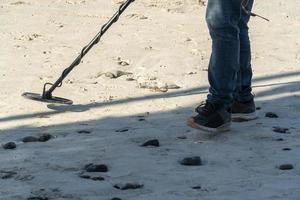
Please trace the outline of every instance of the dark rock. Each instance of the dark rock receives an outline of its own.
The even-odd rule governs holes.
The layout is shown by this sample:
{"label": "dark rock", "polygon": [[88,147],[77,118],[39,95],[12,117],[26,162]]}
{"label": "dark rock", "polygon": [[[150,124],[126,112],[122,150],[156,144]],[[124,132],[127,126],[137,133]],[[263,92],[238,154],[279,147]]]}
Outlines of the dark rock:
{"label": "dark rock", "polygon": [[122,200],[122,199],[115,197],[115,198],[110,199],[112,200]]}
{"label": "dark rock", "polygon": [[284,148],[281,150],[286,151],[291,151],[293,149],[289,148]]}
{"label": "dark rock", "polygon": [[150,140],[141,145],[143,147],[153,146],[154,147],[159,147],[160,145],[159,140],[155,139],[151,140]]}
{"label": "dark rock", "polygon": [[27,200],[49,200],[49,198],[47,197],[31,197],[27,198]]}
{"label": "dark rock", "polygon": [[92,177],[91,180],[98,181],[104,181],[105,179],[103,177],[99,176],[95,177]]}
{"label": "dark rock", "polygon": [[278,138],[274,141],[284,141],[284,139],[282,138]]}
{"label": "dark rock", "polygon": [[78,177],[85,179],[91,179],[91,176],[83,174],[82,174]]}
{"label": "dark rock", "polygon": [[94,165],[96,164],[88,164],[83,168],[88,172],[108,172],[108,167],[106,165],[102,164]]}
{"label": "dark rock", "polygon": [[279,133],[288,134],[291,133],[287,131],[289,131],[289,128],[277,127],[273,127],[273,131]]}
{"label": "dark rock", "polygon": [[44,134],[37,139],[41,142],[46,142],[53,138],[54,137],[50,134]]}
{"label": "dark rock", "polygon": [[144,118],[139,118],[138,121],[146,121],[146,119]]}
{"label": "dark rock", "polygon": [[199,190],[203,188],[200,186],[193,186],[192,189]]}
{"label": "dark rock", "polygon": [[256,107],[256,110],[261,110],[261,107]]}
{"label": "dark rock", "polygon": [[0,179],[9,179],[14,177],[17,173],[13,171],[0,171]]}
{"label": "dark rock", "polygon": [[93,131],[85,130],[79,130],[81,131],[77,131],[77,133],[82,134],[89,134]]}
{"label": "dark rock", "polygon": [[280,165],[279,168],[281,170],[290,170],[294,169],[294,166],[291,164],[282,164],[284,165]]}
{"label": "dark rock", "polygon": [[3,148],[6,149],[15,149],[16,148],[16,144],[13,142],[9,142],[7,143],[2,145]]}
{"label": "dark rock", "polygon": [[118,184],[114,185],[114,188],[121,190],[139,189],[144,187],[144,185],[136,183],[127,183],[125,184]]}
{"label": "dark rock", "polygon": [[33,142],[38,142],[39,140],[39,138],[31,136],[27,136],[29,137],[24,137],[22,140],[22,142],[26,143]]}
{"label": "dark rock", "polygon": [[275,113],[271,112],[267,112],[265,115],[265,117],[272,118],[278,118],[278,115]]}
{"label": "dark rock", "polygon": [[182,139],[183,140],[188,138],[185,136],[178,136],[177,139]]}
{"label": "dark rock", "polygon": [[202,165],[202,161],[200,157],[198,156],[194,156],[196,157],[190,157],[184,158],[184,159],[180,161],[180,164],[188,166],[198,166]]}

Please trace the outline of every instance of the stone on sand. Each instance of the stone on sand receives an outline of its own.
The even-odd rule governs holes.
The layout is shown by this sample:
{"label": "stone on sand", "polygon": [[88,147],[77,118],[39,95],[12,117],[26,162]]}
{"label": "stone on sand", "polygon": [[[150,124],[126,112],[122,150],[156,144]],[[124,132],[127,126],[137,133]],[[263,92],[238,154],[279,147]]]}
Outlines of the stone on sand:
{"label": "stone on sand", "polygon": [[153,147],[159,147],[160,145],[159,140],[155,139],[151,140],[149,140],[142,144],[141,146],[144,147],[152,146]]}
{"label": "stone on sand", "polygon": [[121,190],[131,190],[143,188],[144,186],[143,184],[135,183],[128,183],[124,184],[116,184],[115,183],[114,188]]}
{"label": "stone on sand", "polygon": [[108,172],[108,168],[107,165],[103,164],[95,164],[89,163],[91,164],[87,164],[84,168],[87,172]]}
{"label": "stone on sand", "polygon": [[50,134],[44,134],[40,136],[38,140],[41,142],[46,142],[53,138],[54,137]]}
{"label": "stone on sand", "polygon": [[181,164],[187,166],[199,166],[203,164],[201,158],[199,156],[196,156],[192,157],[187,157],[181,160],[180,163]]}
{"label": "stone on sand", "polygon": [[6,149],[15,149],[16,148],[16,144],[13,142],[9,142],[7,143],[2,145],[3,148]]}
{"label": "stone on sand", "polygon": [[270,118],[278,118],[278,115],[275,113],[271,112],[267,112],[265,115],[265,117]]}
{"label": "stone on sand", "polygon": [[294,169],[294,166],[291,164],[283,164],[279,166],[279,169],[282,170],[290,170]]}

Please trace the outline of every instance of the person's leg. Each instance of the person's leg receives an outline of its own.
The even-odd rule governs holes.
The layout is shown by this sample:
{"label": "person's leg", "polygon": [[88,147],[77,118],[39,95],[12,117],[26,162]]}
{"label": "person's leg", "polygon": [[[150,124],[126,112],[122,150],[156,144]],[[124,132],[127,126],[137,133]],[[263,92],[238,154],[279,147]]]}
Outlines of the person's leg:
{"label": "person's leg", "polygon": [[228,130],[231,122],[231,114],[228,109],[231,105],[233,98],[233,94],[236,87],[236,78],[239,67],[240,53],[240,31],[238,26],[241,16],[241,0],[208,0],[208,4],[206,16],[207,23],[212,40],[212,52],[209,65],[208,75],[210,87],[206,103],[200,106],[196,109],[197,115],[188,119],[188,124],[190,127],[197,128],[202,130],[215,132]]}
{"label": "person's leg", "polygon": [[228,108],[230,106],[233,99],[233,95],[236,88],[237,73],[239,69],[240,55],[240,37],[239,22],[241,18],[241,0],[209,0],[208,3],[206,18],[207,23],[212,40],[212,52],[209,65],[208,74],[210,88],[209,90],[208,101],[214,103],[222,104]]}
{"label": "person's leg", "polygon": [[[249,14],[248,16],[245,12],[242,12],[242,15],[238,25],[240,30],[240,35],[239,33],[240,41],[240,65],[239,70],[237,76],[237,81],[235,99],[236,100],[240,102],[248,102],[253,100],[253,96],[251,92],[252,91],[251,84],[252,78],[251,57],[251,49],[248,30],[248,23],[250,18]],[[253,4],[253,0],[246,0],[247,5],[245,5],[247,10],[251,11]]]}
{"label": "person's leg", "polygon": [[[252,79],[251,56],[251,49],[248,30],[248,24],[250,17],[247,13],[243,12],[242,11],[242,15],[238,25],[240,30],[239,36],[240,38],[240,62],[239,69],[237,75],[237,81],[236,88],[234,96],[234,101],[232,105],[232,121],[245,121],[256,119],[257,117],[255,105],[253,98],[251,84]],[[253,4],[253,0],[245,0],[244,5],[247,10],[251,11]]]}

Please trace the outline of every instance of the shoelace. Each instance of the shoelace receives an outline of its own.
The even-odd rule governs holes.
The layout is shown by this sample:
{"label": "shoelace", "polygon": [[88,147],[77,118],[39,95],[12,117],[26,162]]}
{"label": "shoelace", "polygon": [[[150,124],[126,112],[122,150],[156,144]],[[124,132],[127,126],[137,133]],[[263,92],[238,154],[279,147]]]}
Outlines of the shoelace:
{"label": "shoelace", "polygon": [[212,112],[213,110],[214,112],[215,107],[212,105],[214,104],[212,104],[207,101],[202,101],[199,106],[196,107],[195,111],[200,114],[200,113],[205,115]]}

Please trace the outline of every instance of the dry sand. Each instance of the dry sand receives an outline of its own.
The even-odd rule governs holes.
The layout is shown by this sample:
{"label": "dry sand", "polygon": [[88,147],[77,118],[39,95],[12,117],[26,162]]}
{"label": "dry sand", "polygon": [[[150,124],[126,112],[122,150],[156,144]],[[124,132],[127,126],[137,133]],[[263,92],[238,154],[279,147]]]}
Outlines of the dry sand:
{"label": "dry sand", "polygon": [[[207,90],[207,68],[211,43],[204,19],[205,8],[199,0],[138,0],[132,4],[120,19],[108,32],[99,44],[85,57],[83,61],[53,94],[74,100],[74,106],[49,105],[21,98],[21,94],[26,91],[41,92],[43,83],[55,81],[62,71],[98,31],[118,7],[120,1],[80,0],[0,0],[0,81],[1,87],[0,143],[4,144],[11,141],[16,142],[17,148],[13,150],[0,149],[0,200],[19,200],[35,197],[54,199],[103,200],[118,197],[124,200],[220,200],[264,200],[273,199],[300,200],[300,67],[300,0],[256,0],[254,11],[271,19],[269,23],[257,18],[251,20],[251,37],[253,48],[254,91],[257,104],[261,109],[257,121],[234,123],[231,131],[220,135],[207,135],[186,127],[185,120],[192,112],[192,108],[205,98]],[[95,174],[104,177],[105,181],[95,181],[78,177],[87,163],[108,164],[109,172]],[[178,161],[187,156],[200,156],[204,162],[202,166],[189,167],[180,165]],[[20,140],[26,136],[38,136],[42,134],[50,134],[55,137],[46,142],[24,143]],[[139,183],[145,185],[141,189],[121,191],[114,188],[115,183]],[[112,80],[102,74],[117,70],[133,73]],[[149,139],[159,139],[161,146],[157,148],[147,148],[138,146]],[[273,133],[274,125],[289,129],[288,134]],[[294,170],[284,171],[277,169],[280,164],[294,164]],[[265,118],[265,112],[275,112],[280,118]],[[181,88],[166,90],[166,86],[174,84]],[[83,130],[91,133],[77,133]]]}

